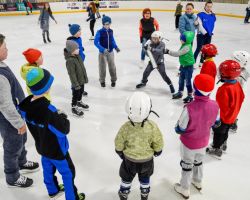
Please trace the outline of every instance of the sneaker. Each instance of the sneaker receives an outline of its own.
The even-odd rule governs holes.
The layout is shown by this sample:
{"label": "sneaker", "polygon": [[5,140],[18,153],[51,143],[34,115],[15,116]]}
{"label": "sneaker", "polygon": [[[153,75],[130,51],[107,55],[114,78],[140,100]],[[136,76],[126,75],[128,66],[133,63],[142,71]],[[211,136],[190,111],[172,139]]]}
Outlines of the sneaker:
{"label": "sneaker", "polygon": [[120,191],[118,193],[120,200],[127,200],[128,198],[128,196],[130,192],[129,190],[126,190],[122,191],[124,192]]}
{"label": "sneaker", "polygon": [[78,199],[81,200],[85,200],[85,194],[83,193],[79,193],[78,195]]}
{"label": "sneaker", "polygon": [[85,90],[82,95],[85,96],[89,95],[88,94]]}
{"label": "sneaker", "polygon": [[50,195],[49,195],[51,200],[55,200],[62,196],[64,194],[65,188],[64,190],[64,185],[62,184],[59,185],[59,190],[56,194]]}
{"label": "sneaker", "polygon": [[77,104],[78,107],[84,109],[84,110],[88,110],[89,108],[89,106],[88,105],[83,103],[82,101],[78,101]]}
{"label": "sneaker", "polygon": [[174,94],[175,92],[174,86],[171,84],[169,85],[171,93]]}
{"label": "sneaker", "polygon": [[116,86],[116,82],[112,82],[111,85],[111,87],[115,87]]}
{"label": "sneaker", "polygon": [[180,184],[178,183],[177,182],[174,186],[175,191],[180,194],[183,198],[188,199],[190,195],[190,191],[187,189],[182,188]]}
{"label": "sneaker", "polygon": [[33,180],[24,176],[20,175],[20,176],[16,182],[12,183],[7,183],[9,187],[16,187],[25,188],[29,187],[33,184]]}
{"label": "sneaker", "polygon": [[136,85],[137,90],[138,89],[146,86],[146,83],[141,82],[140,84]]}
{"label": "sneaker", "polygon": [[19,167],[20,169],[20,173],[31,173],[39,170],[39,164],[36,162],[27,161],[25,164]]}
{"label": "sneaker", "polygon": [[192,183],[193,186],[199,191],[203,190],[202,189],[202,183],[197,182],[193,180]]}
{"label": "sneaker", "polygon": [[183,95],[182,92],[177,92],[175,95],[174,93],[172,99],[178,99],[182,98]]}
{"label": "sneaker", "polygon": [[101,84],[101,87],[106,87],[106,86],[105,82],[99,84]]}
{"label": "sneaker", "polygon": [[73,115],[77,116],[78,117],[82,117],[84,114],[85,113],[81,110],[80,110],[78,106],[74,106],[76,107],[72,107],[72,111]]}
{"label": "sneaker", "polygon": [[189,103],[193,101],[193,97],[189,95],[187,97],[183,99],[183,102],[186,103],[184,104]]}
{"label": "sneaker", "polygon": [[206,150],[206,153],[210,155],[215,158],[220,159],[221,159],[222,154],[222,150],[219,148],[208,147]]}
{"label": "sneaker", "polygon": [[141,200],[148,200],[149,192],[150,192],[150,188],[146,188],[142,189],[141,187]]}

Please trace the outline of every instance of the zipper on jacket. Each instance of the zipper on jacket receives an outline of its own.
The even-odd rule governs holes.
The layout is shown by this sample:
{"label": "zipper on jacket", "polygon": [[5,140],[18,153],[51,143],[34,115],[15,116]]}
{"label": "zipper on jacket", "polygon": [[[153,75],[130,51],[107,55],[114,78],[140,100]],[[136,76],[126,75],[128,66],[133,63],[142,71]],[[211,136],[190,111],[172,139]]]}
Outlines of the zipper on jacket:
{"label": "zipper on jacket", "polygon": [[108,38],[108,53],[110,51],[109,46],[109,37],[108,30],[106,30]]}

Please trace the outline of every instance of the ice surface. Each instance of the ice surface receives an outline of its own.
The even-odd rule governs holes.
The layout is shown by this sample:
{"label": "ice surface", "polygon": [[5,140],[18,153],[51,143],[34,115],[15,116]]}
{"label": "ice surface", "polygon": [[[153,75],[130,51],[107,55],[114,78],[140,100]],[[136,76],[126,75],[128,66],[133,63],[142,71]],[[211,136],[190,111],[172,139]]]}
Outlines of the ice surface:
{"label": "ice surface", "polygon": [[[41,30],[37,24],[38,16],[0,17],[1,33],[7,36],[7,41],[9,52],[9,57],[6,62],[13,70],[25,89],[25,84],[19,73],[21,65],[25,63],[22,53],[26,48],[33,47],[42,50],[44,57],[44,67],[50,70],[55,77],[55,81],[52,90],[53,103],[68,113],[71,121],[71,131],[69,136],[70,146],[70,152],[76,168],[76,184],[80,192],[86,192],[87,199],[98,200],[105,200],[118,199],[117,194],[120,182],[118,173],[121,161],[114,151],[114,138],[119,128],[127,119],[124,109],[126,97],[135,90],[135,85],[141,81],[143,70],[139,69],[140,59],[140,46],[138,32],[138,24],[142,13],[136,12],[114,12],[106,14],[111,15],[113,22],[112,26],[117,43],[121,50],[120,54],[115,54],[118,76],[117,88],[111,89],[108,74],[106,82],[108,86],[104,89],[100,88],[98,80],[98,51],[88,39],[90,37],[89,24],[85,21],[87,17],[86,13],[55,15],[58,23],[50,22],[51,44],[43,44]],[[221,161],[206,158],[204,170],[204,189],[201,194],[191,188],[191,200],[229,200],[238,199],[245,200],[249,199],[250,173],[250,154],[249,145],[250,139],[249,128],[250,112],[249,91],[247,91],[245,101],[239,117],[239,128],[238,133],[229,137],[227,153],[223,157]],[[151,75],[147,86],[144,90],[151,96],[153,103],[153,108],[160,116],[160,120],[153,115],[149,117],[157,122],[164,135],[165,145],[162,156],[155,159],[155,170],[152,180],[150,200],[172,200],[181,199],[173,190],[173,184],[179,180],[181,172],[179,150],[179,140],[174,131],[175,124],[182,110],[183,105],[181,101],[172,101],[169,89],[156,70]],[[84,102],[88,103],[91,111],[85,112],[84,119],[78,119],[72,116],[70,110],[71,94],[70,83],[66,69],[63,54],[66,39],[69,35],[68,28],[68,23],[79,23],[82,27],[82,34],[86,57],[85,63],[90,81],[86,86],[86,90],[89,94],[88,98],[84,98]],[[245,50],[250,51],[250,26],[244,25],[241,19],[218,17],[213,43],[218,44],[219,54],[216,58],[216,64],[229,57],[230,53],[235,50]],[[27,189],[10,189],[6,187],[2,160],[0,170],[0,199],[15,200],[48,199],[42,176],[42,171],[29,175],[34,181],[34,187]],[[153,13],[159,22],[161,30],[169,40],[167,47],[171,49],[178,49],[180,45],[178,32],[174,30],[174,18],[173,13],[159,13]],[[177,89],[178,84],[177,71],[178,59],[166,55],[166,68]],[[27,146],[29,159],[39,161],[40,157],[36,152],[31,134]],[[135,179],[130,199],[139,199],[139,187],[137,179]],[[100,19],[96,25],[96,29],[101,27]],[[3,152],[1,147],[0,154],[1,161]]]}

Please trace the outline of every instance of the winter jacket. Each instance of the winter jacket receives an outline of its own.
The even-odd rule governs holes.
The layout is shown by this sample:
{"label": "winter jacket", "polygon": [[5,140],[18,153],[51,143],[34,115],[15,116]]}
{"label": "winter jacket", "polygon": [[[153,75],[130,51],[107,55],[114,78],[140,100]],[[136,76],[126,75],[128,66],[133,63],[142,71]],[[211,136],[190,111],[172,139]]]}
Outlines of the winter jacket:
{"label": "winter jacket", "polygon": [[194,101],[186,105],[179,120],[175,129],[178,134],[181,134],[180,139],[184,145],[190,149],[199,149],[203,148],[207,146],[209,142],[210,132],[211,127],[215,124],[217,116],[219,111],[219,107],[216,101],[210,100],[209,96],[195,96]]}
{"label": "winter jacket", "polygon": [[205,12],[200,12],[198,15],[198,16],[202,23],[202,25],[206,31],[209,36],[212,36],[213,34],[214,29],[216,20],[216,17],[214,13],[210,14]]}
{"label": "winter jacket", "polygon": [[110,52],[114,51],[113,50],[113,49],[117,49],[118,47],[116,43],[114,38],[113,31],[112,29],[105,29],[103,26],[103,28],[97,31],[94,42],[95,46],[98,48],[100,53],[104,53],[105,49],[106,49]]}
{"label": "winter jacket", "polygon": [[91,7],[87,7],[88,17],[87,21],[95,20],[95,13],[93,12]]}
{"label": "winter jacket", "polygon": [[55,19],[53,15],[49,13],[46,9],[42,9],[40,12],[39,20],[40,24],[40,28],[45,31],[48,31],[49,29],[49,20],[50,16],[55,22]]}
{"label": "winter jacket", "polygon": [[140,21],[139,29],[139,33],[141,41],[142,41],[142,38],[144,38],[148,40],[151,38],[151,34],[155,31],[158,31],[159,29],[159,24],[157,20],[151,17],[152,18],[148,19],[142,18]]}
{"label": "winter jacket", "polygon": [[72,40],[76,42],[78,44],[79,48],[79,55],[81,56],[83,63],[85,61],[85,57],[86,57],[84,53],[84,48],[82,42],[82,38],[81,37],[77,38],[73,36],[70,37],[66,39],[68,40]]}
{"label": "winter jacket", "polygon": [[124,156],[129,160],[133,162],[145,162],[150,160],[153,158],[154,152],[161,152],[163,148],[163,138],[162,134],[157,125],[153,121],[149,120],[145,122],[143,127],[141,127],[141,123],[135,123],[133,127],[130,121],[126,122],[120,129],[115,139],[115,147],[116,151],[123,152]]}
{"label": "winter jacket", "polygon": [[197,17],[195,14],[186,14],[186,13],[180,17],[179,24],[179,32],[182,34],[187,31],[190,31],[195,32],[196,28],[195,24],[194,23]]}
{"label": "winter jacket", "polygon": [[175,14],[175,16],[182,15],[182,11],[183,5],[179,4],[177,4]]}
{"label": "winter jacket", "polygon": [[244,93],[241,86],[239,82],[235,80],[231,81],[225,81],[225,83],[217,90],[216,99],[220,108],[220,118],[222,122],[229,125],[234,123],[240,111],[243,102],[245,97]]}
{"label": "winter jacket", "polygon": [[25,119],[27,126],[35,141],[35,145],[38,153],[41,155],[46,157],[50,159],[59,160],[63,160],[69,149],[69,144],[66,136],[70,130],[70,123],[68,119],[64,116],[58,113],[57,109],[44,97],[32,101],[33,96],[28,96],[24,101],[20,103],[19,108],[23,118]]}
{"label": "winter jacket", "polygon": [[0,123],[9,122],[5,124],[10,124],[16,129],[22,128],[21,127],[25,124],[23,119],[21,117],[17,110],[17,105],[25,98],[24,93],[19,83],[14,74],[11,70],[5,63],[1,62],[0,63],[0,114]]}
{"label": "winter jacket", "polygon": [[70,79],[72,87],[72,88],[76,89],[80,89],[80,86],[85,85],[83,84],[88,83],[88,79],[85,67],[80,56],[81,55],[71,55],[70,52],[69,54],[65,48],[64,50],[64,54],[66,62],[66,66]]}
{"label": "winter jacket", "polygon": [[212,58],[208,58],[210,59],[206,59],[203,64],[200,72],[202,74],[207,74],[211,76],[215,79],[217,74],[217,70],[216,65]]}
{"label": "winter jacket", "polygon": [[152,43],[150,44],[151,50],[151,52],[157,65],[159,65],[163,63],[164,65],[164,58],[165,42],[164,44],[161,40],[161,42],[157,44]]}
{"label": "winter jacket", "polygon": [[[24,79],[26,84],[27,82],[27,81],[26,77],[28,72],[33,69],[38,67],[39,66],[32,65],[28,63],[24,64],[21,68],[21,72],[20,70],[21,76],[23,79],[23,81]],[[31,95],[32,94],[28,86],[26,86],[26,88],[28,95]],[[51,96],[50,94],[46,94],[45,96],[50,102],[51,100]]]}

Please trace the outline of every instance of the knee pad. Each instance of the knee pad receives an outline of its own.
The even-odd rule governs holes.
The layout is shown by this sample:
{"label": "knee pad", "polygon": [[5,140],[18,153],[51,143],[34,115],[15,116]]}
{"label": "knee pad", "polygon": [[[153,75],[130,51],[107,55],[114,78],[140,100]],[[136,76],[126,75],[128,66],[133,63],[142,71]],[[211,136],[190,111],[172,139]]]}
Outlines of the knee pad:
{"label": "knee pad", "polygon": [[123,180],[122,181],[120,186],[120,190],[123,194],[124,191],[126,193],[127,190],[129,194],[130,191],[131,185],[131,182],[127,182]]}
{"label": "knee pad", "polygon": [[198,167],[196,166],[200,166],[204,163],[202,162],[197,162],[195,159],[194,164],[194,166]]}
{"label": "knee pad", "polygon": [[181,166],[183,171],[188,171],[186,172],[191,171],[192,171],[193,167],[193,164],[192,163],[188,163],[182,160],[181,159],[180,166]]}

